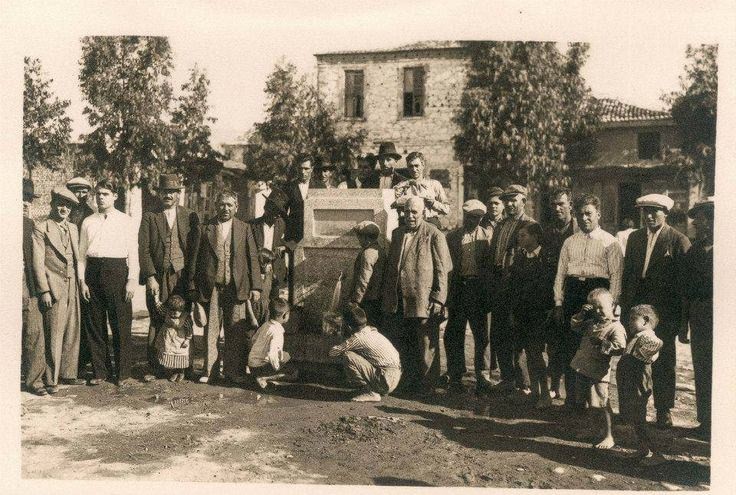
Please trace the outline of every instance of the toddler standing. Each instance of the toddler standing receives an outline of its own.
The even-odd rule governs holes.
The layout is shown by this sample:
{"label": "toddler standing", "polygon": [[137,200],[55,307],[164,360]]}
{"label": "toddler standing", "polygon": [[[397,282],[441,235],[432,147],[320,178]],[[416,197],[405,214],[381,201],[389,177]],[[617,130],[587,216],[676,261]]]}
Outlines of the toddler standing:
{"label": "toddler standing", "polygon": [[163,304],[159,304],[158,308],[164,318],[161,329],[157,333],[155,344],[158,362],[163,369],[170,371],[169,381],[183,381],[185,371],[190,365],[190,349],[189,345],[193,334],[193,325],[192,318],[186,310],[188,305],[180,295],[173,295]]}

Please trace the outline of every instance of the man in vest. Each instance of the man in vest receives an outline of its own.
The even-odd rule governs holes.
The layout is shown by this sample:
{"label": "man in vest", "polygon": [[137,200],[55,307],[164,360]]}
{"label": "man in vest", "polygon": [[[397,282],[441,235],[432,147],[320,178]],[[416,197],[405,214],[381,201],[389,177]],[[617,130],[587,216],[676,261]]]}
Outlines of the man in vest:
{"label": "man in vest", "polygon": [[[140,267],[139,283],[146,285],[146,303],[150,318],[148,341],[148,360],[152,367],[156,369],[154,344],[157,330],[163,322],[161,314],[156,309],[157,303],[164,303],[173,293],[185,297],[194,290],[193,275],[193,264],[197,250],[199,220],[196,213],[179,205],[181,185],[178,175],[172,174],[165,174],[160,176],[158,191],[161,202],[161,207],[151,212],[144,213],[139,229],[138,238],[138,247]],[[148,374],[145,378],[148,382],[154,378]]]}

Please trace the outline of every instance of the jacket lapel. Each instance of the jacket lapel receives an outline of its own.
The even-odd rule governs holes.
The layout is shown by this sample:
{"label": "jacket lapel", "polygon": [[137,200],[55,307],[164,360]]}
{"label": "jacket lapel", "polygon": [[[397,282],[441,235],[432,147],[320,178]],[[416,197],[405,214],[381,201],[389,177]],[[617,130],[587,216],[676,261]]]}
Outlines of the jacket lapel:
{"label": "jacket lapel", "polygon": [[186,246],[186,232],[188,232],[188,225],[189,219],[186,210],[180,206],[176,206],[176,220],[177,224],[178,234],[179,241],[181,246]]}
{"label": "jacket lapel", "polygon": [[231,255],[232,259],[234,259],[240,251],[240,247],[244,238],[244,234],[245,224],[237,218],[233,218],[231,231],[233,251]]}
{"label": "jacket lapel", "polygon": [[69,229],[71,241],[71,245],[73,254],[73,258],[75,263],[75,265],[79,258],[78,253],[78,247],[79,237],[78,232],[75,225],[72,227],[73,224],[70,224],[70,229]]}
{"label": "jacket lapel", "polygon": [[163,211],[159,211],[155,216],[156,229],[160,239],[163,242],[165,242],[166,234],[166,219],[165,215]]}
{"label": "jacket lapel", "polygon": [[49,241],[53,248],[57,251],[59,255],[63,258],[65,250],[64,250],[62,241],[60,235],[59,228],[55,225],[53,225],[54,221],[50,219],[46,219],[46,234]]}
{"label": "jacket lapel", "polygon": [[650,262],[647,271],[649,272],[652,268],[655,265],[662,261],[667,253],[667,251],[669,244],[670,228],[667,224],[663,225],[653,248],[650,258]]}
{"label": "jacket lapel", "polygon": [[207,227],[207,237],[213,252],[215,253],[215,256],[218,256],[217,247],[217,221],[210,223]]}
{"label": "jacket lapel", "polygon": [[[252,229],[257,248],[263,248],[264,244],[263,224],[265,224],[261,216],[260,218],[255,220],[252,225]],[[276,235],[274,235],[274,245],[275,243],[275,239]]]}

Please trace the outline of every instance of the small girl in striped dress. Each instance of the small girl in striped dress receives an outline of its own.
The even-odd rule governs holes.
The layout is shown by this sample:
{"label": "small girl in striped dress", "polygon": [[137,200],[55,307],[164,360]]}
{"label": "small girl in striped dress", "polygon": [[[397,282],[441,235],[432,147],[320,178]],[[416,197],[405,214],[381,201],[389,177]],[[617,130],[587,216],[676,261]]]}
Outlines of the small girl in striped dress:
{"label": "small girl in striped dress", "polygon": [[190,343],[193,333],[193,324],[192,319],[187,309],[187,305],[184,299],[178,295],[173,295],[163,304],[159,304],[158,309],[164,318],[164,322],[157,333],[155,345],[157,352],[157,358],[162,368],[170,372],[169,381],[182,382],[186,370],[189,366],[190,360]]}

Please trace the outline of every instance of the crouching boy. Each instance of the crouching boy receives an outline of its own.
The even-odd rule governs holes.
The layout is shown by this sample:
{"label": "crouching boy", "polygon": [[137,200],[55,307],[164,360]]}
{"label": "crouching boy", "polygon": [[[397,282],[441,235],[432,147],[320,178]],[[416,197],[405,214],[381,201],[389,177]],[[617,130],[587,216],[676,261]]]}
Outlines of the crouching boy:
{"label": "crouching boy", "polygon": [[381,396],[391,393],[396,387],[401,377],[401,369],[399,353],[387,338],[378,332],[376,328],[368,325],[366,315],[363,309],[354,304],[349,304],[343,313],[343,320],[354,333],[341,344],[334,346],[328,354],[334,358],[341,355],[349,384],[361,390],[359,394],[351,399],[357,402],[377,402],[381,400]]}
{"label": "crouching boy", "polygon": [[289,320],[290,308],[288,302],[281,298],[270,300],[269,307],[269,319],[256,331],[251,340],[251,348],[248,358],[248,366],[258,388],[265,389],[271,381],[294,381],[297,377],[297,371],[287,364],[290,359],[289,353],[283,350],[284,342],[284,329],[283,324]]}
{"label": "crouching boy", "polygon": [[609,401],[610,362],[611,356],[622,354],[626,346],[626,331],[614,314],[614,302],[609,291],[602,288],[591,290],[587,298],[587,302],[578,313],[571,318],[571,329],[581,335],[580,345],[570,365],[577,373],[576,382],[576,404],[583,405],[587,402],[592,412],[597,412],[602,418],[602,440],[593,446],[599,449],[608,449],[614,447],[614,440],[612,434],[612,413]]}

